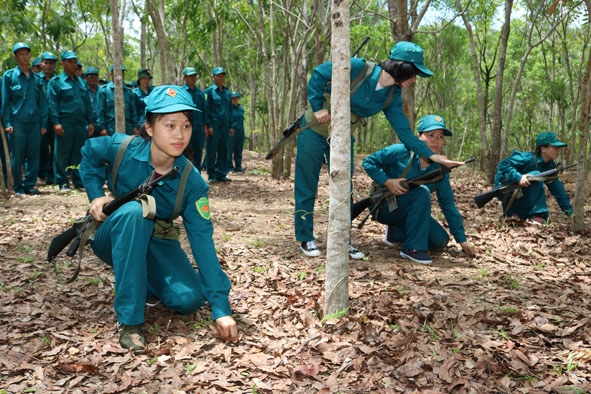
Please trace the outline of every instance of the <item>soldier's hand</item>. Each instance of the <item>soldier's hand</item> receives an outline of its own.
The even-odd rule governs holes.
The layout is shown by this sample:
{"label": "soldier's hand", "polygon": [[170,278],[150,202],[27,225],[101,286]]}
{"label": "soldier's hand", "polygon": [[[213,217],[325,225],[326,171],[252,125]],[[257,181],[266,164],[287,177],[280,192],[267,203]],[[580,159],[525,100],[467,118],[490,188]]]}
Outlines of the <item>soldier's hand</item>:
{"label": "soldier's hand", "polygon": [[407,193],[408,189],[403,186],[402,182],[407,180],[404,178],[392,178],[387,180],[384,184],[392,194],[397,195],[403,195]]}
{"label": "soldier's hand", "polygon": [[221,338],[233,342],[238,340],[238,333],[236,323],[232,316],[224,316],[219,318],[215,320],[218,331]]}
{"label": "soldier's hand", "polygon": [[462,165],[465,163],[461,161],[454,161],[450,160],[445,156],[436,154],[429,156],[429,160],[433,161],[446,167],[453,167],[457,166]]}
{"label": "soldier's hand", "polygon": [[12,134],[14,129],[11,125],[10,127],[6,127],[5,130],[6,133],[8,134]]}
{"label": "soldier's hand", "polygon": [[114,199],[109,196],[104,196],[100,197],[94,199],[90,204],[89,213],[93,218],[99,222],[103,222],[107,217],[103,212],[103,207]]}
{"label": "soldier's hand", "polygon": [[64,132],[63,126],[61,124],[57,124],[53,126],[54,131],[57,136],[63,136]]}
{"label": "soldier's hand", "polygon": [[329,122],[331,118],[329,111],[326,109],[322,109],[314,113],[314,117],[315,116],[317,122],[320,123],[320,124]]}

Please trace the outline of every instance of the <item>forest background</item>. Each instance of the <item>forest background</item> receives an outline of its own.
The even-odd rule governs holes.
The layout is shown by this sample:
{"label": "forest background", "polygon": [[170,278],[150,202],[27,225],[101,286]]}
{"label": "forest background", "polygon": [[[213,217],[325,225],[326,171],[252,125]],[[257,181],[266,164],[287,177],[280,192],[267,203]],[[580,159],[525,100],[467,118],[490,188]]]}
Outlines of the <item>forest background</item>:
{"label": "forest background", "polygon": [[[589,75],[589,1],[545,0],[516,1],[462,0],[361,0],[351,2],[350,25],[352,52],[368,35],[371,39],[358,56],[377,62],[385,60],[393,44],[399,40],[416,41],[425,50],[425,64],[436,73],[429,79],[419,78],[415,88],[405,92],[405,110],[412,124],[421,116],[432,113],[443,116],[454,135],[442,152],[453,159],[478,156],[480,168],[491,183],[499,160],[515,149],[533,150],[536,135],[543,131],[555,131],[570,147],[564,151],[564,163],[578,162],[575,213],[583,218],[584,191],[591,96],[591,79]],[[211,84],[210,72],[217,64],[227,68],[227,87],[241,92],[245,109],[249,150],[265,152],[281,137],[281,132],[306,107],[305,86],[312,68],[330,58],[331,3],[318,0],[236,1],[211,0],[200,2],[144,0],[98,1],[4,0],[5,6],[0,12],[0,29],[5,45],[0,50],[3,71],[15,66],[10,49],[15,41],[28,41],[35,57],[48,50],[58,53],[66,49],[74,49],[85,66],[97,66],[103,78],[108,78],[107,70],[113,62],[112,10],[116,9],[123,26],[122,43],[126,82],[134,81],[138,68],[148,67],[154,72],[154,84],[182,84],[182,69],[187,66],[197,67],[202,89]],[[356,153],[369,154],[395,141],[395,135],[383,116],[371,118],[356,136]],[[272,160],[273,178],[290,177],[295,138],[283,153]]]}

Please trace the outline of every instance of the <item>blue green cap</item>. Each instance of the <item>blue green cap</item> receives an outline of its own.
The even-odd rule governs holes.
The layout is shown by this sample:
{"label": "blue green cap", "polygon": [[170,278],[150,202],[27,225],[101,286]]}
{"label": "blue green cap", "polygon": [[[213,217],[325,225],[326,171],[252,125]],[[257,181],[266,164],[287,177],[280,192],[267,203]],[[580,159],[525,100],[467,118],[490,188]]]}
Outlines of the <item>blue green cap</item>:
{"label": "blue green cap", "polygon": [[41,64],[41,57],[37,57],[32,60],[32,66],[40,66]]}
{"label": "blue green cap", "polygon": [[97,68],[92,66],[90,66],[86,68],[84,75],[96,74],[97,76],[99,73],[99,72]]}
{"label": "blue green cap", "polygon": [[222,67],[220,66],[218,66],[214,68],[212,72],[212,75],[226,74],[226,70]]}
{"label": "blue green cap", "polygon": [[202,112],[196,108],[190,95],[183,87],[172,85],[163,85],[155,88],[145,99],[146,106],[145,111],[155,113],[171,113],[189,110],[198,111]]}
{"label": "blue green cap", "polygon": [[70,59],[77,59],[77,56],[75,52],[71,50],[66,50],[61,53],[61,61],[67,60]]}
{"label": "blue green cap", "polygon": [[42,57],[41,55],[41,60],[53,60],[57,61],[57,55],[49,51],[45,51],[47,52],[43,52]]}
{"label": "blue green cap", "polygon": [[395,44],[390,52],[389,59],[412,63],[419,71],[418,75],[424,78],[432,76],[433,72],[426,67],[425,68],[424,61],[423,51],[420,46],[414,43],[405,41],[402,41]]}
{"label": "blue green cap", "polygon": [[233,91],[230,93],[230,97],[233,98],[240,98],[241,96],[239,92],[237,91]]}
{"label": "blue green cap", "polygon": [[187,67],[183,69],[183,75],[186,76],[196,75],[197,73],[196,69],[193,67]]}
{"label": "blue green cap", "polygon": [[537,136],[536,141],[536,148],[547,145],[559,147],[563,147],[567,146],[567,144],[563,142],[559,141],[559,140],[556,133],[550,132],[542,132]]}
{"label": "blue green cap", "polygon": [[444,119],[440,116],[436,115],[428,115],[421,118],[418,123],[417,128],[418,133],[428,132],[431,131],[441,129],[443,130],[445,136],[452,136],[452,132],[446,128]]}
{"label": "blue green cap", "polygon": [[12,50],[15,55],[17,51],[21,49],[28,49],[30,52],[30,48],[29,45],[23,42],[18,42],[14,44]]}
{"label": "blue green cap", "polygon": [[[121,66],[121,70],[124,71],[126,71],[127,70],[123,64]],[[109,71],[112,72],[113,72],[114,68],[114,65],[111,65]]]}

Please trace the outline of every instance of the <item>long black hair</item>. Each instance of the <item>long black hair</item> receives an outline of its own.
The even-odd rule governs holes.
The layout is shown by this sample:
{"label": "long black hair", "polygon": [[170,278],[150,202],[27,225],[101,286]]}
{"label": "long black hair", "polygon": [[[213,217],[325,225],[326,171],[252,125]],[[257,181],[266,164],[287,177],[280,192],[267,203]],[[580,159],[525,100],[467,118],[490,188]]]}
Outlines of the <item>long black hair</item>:
{"label": "long black hair", "polygon": [[379,65],[382,69],[392,76],[398,85],[402,83],[411,78],[419,73],[419,69],[412,63],[398,60],[389,59]]}

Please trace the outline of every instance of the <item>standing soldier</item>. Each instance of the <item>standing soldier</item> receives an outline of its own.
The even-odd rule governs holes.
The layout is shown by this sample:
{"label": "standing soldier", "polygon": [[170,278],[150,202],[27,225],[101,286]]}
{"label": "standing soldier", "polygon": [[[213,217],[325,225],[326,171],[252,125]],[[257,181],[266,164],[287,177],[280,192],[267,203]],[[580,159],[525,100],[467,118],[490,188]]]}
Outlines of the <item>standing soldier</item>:
{"label": "standing soldier", "polygon": [[[129,135],[138,135],[138,122],[136,117],[137,113],[136,108],[136,99],[131,89],[124,85],[123,89],[125,113],[125,130],[115,130],[116,126],[115,121],[115,85],[113,81],[113,64],[110,68],[111,82],[100,87],[97,97],[97,105],[96,110],[97,114],[96,126],[100,136],[112,135],[117,131],[124,132]],[[122,65],[123,80],[126,68]]]}
{"label": "standing soldier", "polygon": [[[42,136],[40,153],[39,174],[39,178],[47,185],[55,184],[55,177],[53,167],[54,143],[55,135],[53,131],[53,125],[48,121],[46,125],[47,132]],[[44,94],[47,95],[47,86],[50,80],[56,75],[55,72],[57,60],[57,56],[48,50],[41,55],[41,72],[37,74],[41,77],[41,81],[43,86]]]}
{"label": "standing soldier", "polygon": [[196,85],[197,77],[197,73],[194,67],[186,67],[183,71],[183,77],[185,81],[184,87],[192,98],[193,102],[198,110],[194,112],[193,117],[192,134],[190,144],[192,150],[193,158],[192,162],[199,171],[201,171],[202,157],[205,139],[204,118],[203,112],[205,103],[205,95]]}
{"label": "standing soldier", "polygon": [[239,172],[243,172],[242,163],[242,155],[245,138],[244,121],[244,108],[239,103],[241,95],[238,91],[232,91],[231,96],[232,104],[233,108],[231,120],[231,127],[235,133],[229,138],[228,151],[228,167],[230,171]]}
{"label": "standing soldier", "polygon": [[[79,165],[82,159],[80,150],[88,137],[92,135],[94,131],[90,101],[85,82],[76,75],[77,69],[77,56],[73,50],[66,50],[61,55],[63,72],[51,80],[47,89],[50,121],[53,125],[55,136],[54,169],[56,177],[56,184],[60,187],[60,191],[66,192],[70,191],[69,183],[66,172],[66,168]],[[79,191],[85,191],[77,169],[71,172],[72,183]]]}
{"label": "standing soldier", "polygon": [[152,77],[148,68],[140,68],[138,71],[137,83],[137,87],[133,91],[136,98],[136,118],[138,122],[138,130],[145,121],[145,98],[150,94],[154,87],[151,84]]}
{"label": "standing soldier", "polygon": [[230,123],[231,119],[232,107],[229,90],[224,85],[226,73],[225,68],[217,66],[213,69],[212,76],[214,83],[206,89],[205,93],[206,97],[205,106],[205,125],[207,134],[206,147],[206,166],[209,182],[212,183],[217,181],[228,182],[231,180],[227,178],[228,166],[227,162],[228,156],[228,139],[233,133]]}
{"label": "standing soldier", "polygon": [[[91,116],[93,125],[96,121],[96,108],[98,92],[99,87],[98,82],[98,68],[90,66],[86,68],[84,75],[84,80],[86,81],[87,89],[90,101],[91,109]],[[93,135],[97,136],[98,129],[97,131],[96,127]]]}
{"label": "standing soldier", "polygon": [[[39,76],[31,71],[29,67],[30,57],[30,48],[26,43],[18,42],[12,48],[17,65],[14,69],[10,69],[3,75],[2,92],[2,121],[8,137],[8,142],[11,152],[11,165],[14,178],[14,189],[17,194],[39,194],[39,190],[34,187],[37,180],[39,168],[39,157],[41,137],[46,131],[45,126],[47,122],[47,103]],[[20,169],[24,166],[24,179]]]}

